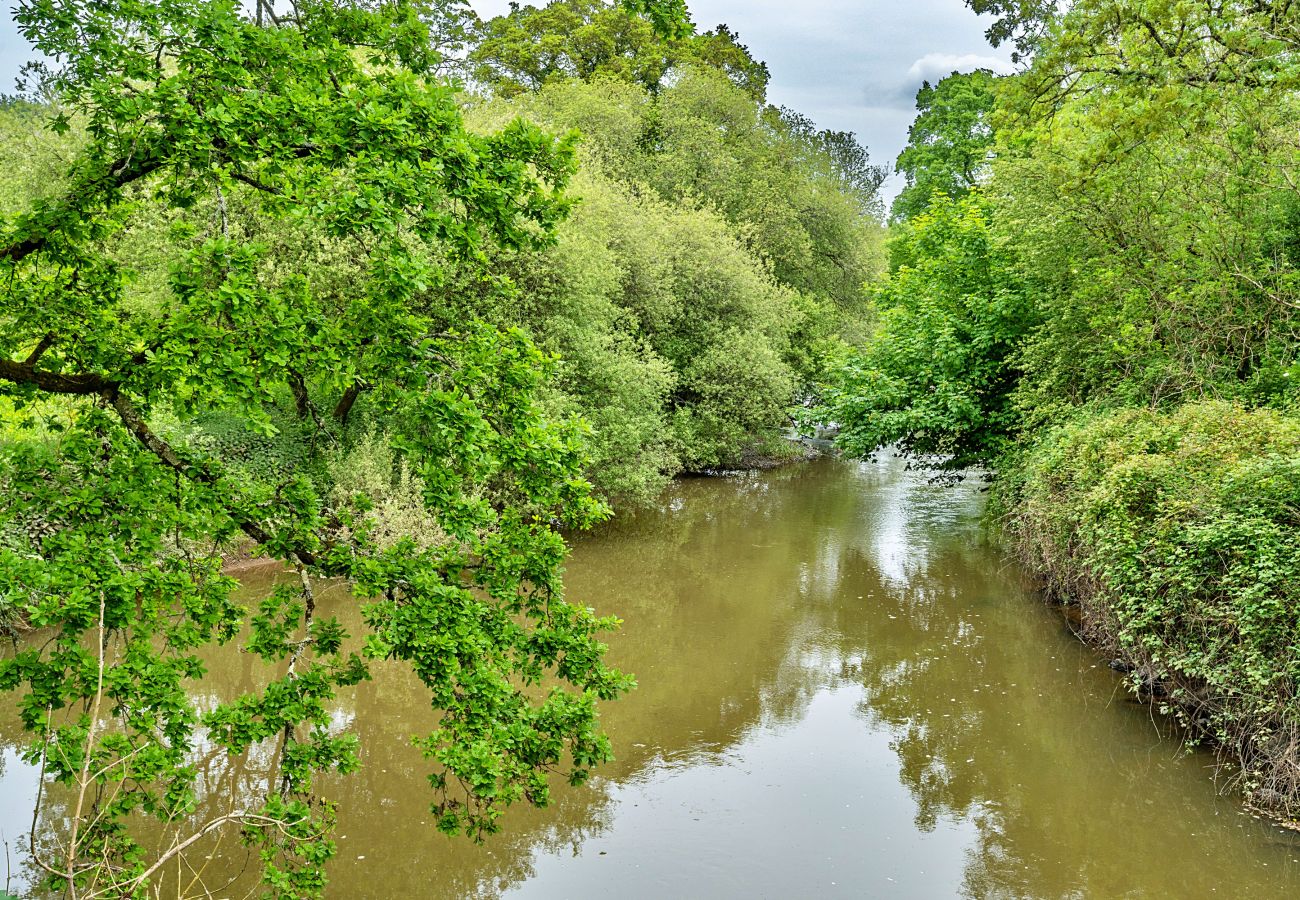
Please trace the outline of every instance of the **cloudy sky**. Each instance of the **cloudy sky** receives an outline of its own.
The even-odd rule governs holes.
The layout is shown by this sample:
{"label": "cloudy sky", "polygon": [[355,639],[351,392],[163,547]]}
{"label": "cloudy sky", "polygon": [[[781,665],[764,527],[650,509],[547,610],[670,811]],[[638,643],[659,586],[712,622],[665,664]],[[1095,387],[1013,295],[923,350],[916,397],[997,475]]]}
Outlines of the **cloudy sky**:
{"label": "cloudy sky", "polygon": [[[771,70],[770,102],[800,110],[823,127],[856,132],[877,162],[891,165],[904,144],[912,116],[914,93],[924,79],[936,80],[952,71],[986,67],[1009,72],[1008,54],[989,48],[982,35],[987,23],[973,15],[960,0],[767,0],[688,0],[694,19],[703,30],[724,22],[737,32],[754,55],[768,63]],[[8,14],[13,0],[4,0],[4,15],[0,23],[0,91],[11,92],[19,67],[30,55]],[[470,0],[480,15],[489,16],[506,11],[508,0]]]}

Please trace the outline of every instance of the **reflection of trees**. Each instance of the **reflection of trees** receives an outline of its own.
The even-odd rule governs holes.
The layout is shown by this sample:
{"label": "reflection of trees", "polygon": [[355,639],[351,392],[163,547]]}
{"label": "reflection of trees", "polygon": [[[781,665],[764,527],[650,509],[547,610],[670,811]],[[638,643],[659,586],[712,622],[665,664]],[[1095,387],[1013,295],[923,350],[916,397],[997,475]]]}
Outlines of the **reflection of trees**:
{"label": "reflection of trees", "polygon": [[[835,582],[825,569],[839,560],[822,552],[819,532],[810,525],[824,514],[838,520],[852,514],[854,493],[819,488],[825,476],[793,469],[772,475],[685,481],[674,486],[657,514],[623,518],[598,536],[580,542],[565,579],[569,597],[624,617],[625,629],[610,639],[612,663],[639,676],[639,690],[603,710],[603,725],[615,740],[616,762],[600,769],[601,778],[623,783],[662,766],[674,767],[728,750],[759,722],[794,720],[827,675],[800,663],[790,646],[820,628],[821,612],[809,608],[810,596],[822,598]],[[427,728],[427,710],[399,679],[385,675],[356,689],[356,727],[368,749],[365,770],[339,784],[341,860],[330,872],[337,889],[369,896],[380,883],[395,895],[490,896],[528,878],[537,855],[565,851],[606,828],[614,813],[605,791],[557,789],[550,810],[513,809],[502,832],[480,847],[447,840],[429,830],[421,761],[400,736]],[[800,517],[801,528],[790,529],[790,516]]]}
{"label": "reflection of trees", "polygon": [[[1235,871],[1249,873],[1257,846],[1249,840],[1221,841],[1192,861],[1181,860],[1172,842],[1196,842],[1190,833],[1219,834],[1203,792],[1187,792],[1187,767],[1166,761],[1174,748],[1163,744],[1150,766],[1111,767],[1094,757],[1110,748],[1131,763],[1133,743],[1148,748],[1154,741],[1136,709],[1130,722],[1085,699],[1109,691],[1109,674],[1096,673],[1096,683],[1072,684],[1051,658],[1081,651],[1034,605],[992,601],[1023,592],[979,539],[977,485],[931,486],[884,460],[864,467],[830,464],[720,480],[685,481],[674,486],[657,513],[627,518],[578,546],[566,580],[570,597],[626,619],[624,632],[610,638],[612,661],[639,676],[639,690],[603,711],[619,759],[600,774],[616,782],[723,753],[755,728],[798,720],[817,691],[840,683],[862,684],[868,722],[891,732],[901,780],[915,799],[917,825],[926,829],[941,820],[970,820],[979,834],[967,861],[965,891],[974,896],[1153,895],[1177,889],[1192,897],[1221,880],[1216,868],[1236,853]],[[387,674],[359,688],[350,700],[368,756],[366,770],[336,786],[343,811],[341,858],[331,871],[339,890],[362,896],[376,893],[488,897],[531,877],[538,855],[564,852],[608,827],[615,812],[605,791],[557,789],[551,810],[512,809],[503,832],[480,848],[434,835],[427,824],[422,760],[401,738],[428,728],[430,713],[412,684]],[[1255,882],[1245,875],[1240,885],[1260,897],[1277,888],[1265,869]],[[1149,856],[1167,834],[1172,864],[1154,863]],[[1153,794],[1163,798],[1157,816],[1141,800]],[[1116,839],[1126,829],[1144,829],[1143,840]],[[1118,872],[1134,873],[1130,884],[1108,882]]]}
{"label": "reflection of trees", "polygon": [[[61,860],[73,836],[71,824],[81,801],[74,786],[55,784],[48,777],[42,782],[39,766],[23,763],[7,775],[23,786],[7,796],[4,814],[9,868],[6,874],[10,888],[28,897],[48,875],[35,859]],[[264,797],[275,764],[269,752],[234,758],[200,741],[189,761],[196,771],[198,795],[204,799],[190,814],[163,821],[137,812],[125,820],[145,851],[165,851],[199,830],[203,824],[250,804],[249,799]],[[236,830],[217,830],[212,837],[193,845],[194,852],[177,855],[175,865],[185,890],[177,891],[171,867],[164,869],[172,880],[159,880],[177,896],[203,896],[205,890],[222,896],[246,866],[260,875],[260,866],[240,844]],[[21,753],[31,741],[10,708],[0,724],[0,745],[6,753]],[[93,820],[95,810],[115,797],[117,783],[110,778],[101,792],[91,795],[95,805],[82,810],[81,824]],[[94,889],[85,888],[83,896],[116,896],[118,887],[102,884]],[[240,861],[232,866],[228,860],[214,866],[213,857],[219,853]],[[105,715],[100,721],[111,728],[112,720]],[[256,875],[248,880],[251,886],[258,882]],[[63,720],[56,714],[53,720],[57,724]],[[33,819],[38,796],[40,803]]]}

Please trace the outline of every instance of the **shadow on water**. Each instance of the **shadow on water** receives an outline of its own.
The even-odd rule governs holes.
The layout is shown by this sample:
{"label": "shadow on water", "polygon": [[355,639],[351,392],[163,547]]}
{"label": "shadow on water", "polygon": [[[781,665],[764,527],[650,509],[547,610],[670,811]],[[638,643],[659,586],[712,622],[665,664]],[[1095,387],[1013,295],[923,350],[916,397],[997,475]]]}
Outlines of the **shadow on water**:
{"label": "shadow on water", "polygon": [[[360,733],[367,762],[362,772],[329,787],[342,812],[330,894],[339,897],[666,896],[1284,897],[1300,891],[1300,839],[1247,816],[1215,790],[1206,755],[1185,755],[1144,709],[1125,701],[1117,681],[982,541],[978,487],[930,485],[887,457],[866,465],[826,461],[761,474],[678,482],[656,510],[625,518],[577,543],[567,577],[569,595],[626,619],[610,643],[613,662],[637,675],[641,687],[603,712],[619,758],[586,790],[557,789],[551,809],[512,809],[504,831],[481,846],[446,839],[430,829],[423,763],[407,738],[429,728],[433,717],[415,680],[389,669],[339,701],[336,723]],[[4,723],[3,832],[12,845],[29,822],[33,775],[14,755],[15,728]],[[245,654],[225,652],[213,657],[207,689],[229,697],[258,677]],[[330,613],[355,621],[354,601],[338,588],[321,600]],[[228,841],[212,864],[237,873],[246,860]],[[248,578],[249,591],[265,590],[266,575]],[[243,776],[219,771],[213,784]]]}

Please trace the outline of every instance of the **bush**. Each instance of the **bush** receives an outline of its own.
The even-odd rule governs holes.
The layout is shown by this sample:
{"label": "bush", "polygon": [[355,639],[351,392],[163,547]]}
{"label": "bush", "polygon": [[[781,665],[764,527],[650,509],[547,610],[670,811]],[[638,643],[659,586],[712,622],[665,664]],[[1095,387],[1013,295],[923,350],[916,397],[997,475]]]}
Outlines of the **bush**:
{"label": "bush", "polygon": [[[623,502],[648,503],[678,471],[741,467],[754,447],[777,438],[798,398],[801,381],[796,364],[812,358],[806,346],[794,347],[794,335],[813,335],[825,342],[806,297],[777,282],[767,265],[742,243],[729,223],[714,210],[682,206],[605,176],[594,166],[575,177],[573,191],[581,198],[570,219],[558,228],[554,245],[538,251],[505,255],[495,263],[510,278],[517,299],[492,312],[495,322],[526,326],[543,348],[558,358],[551,406],[557,414],[580,416],[591,425],[589,477],[602,492]],[[445,294],[430,301],[449,310],[449,328],[457,318],[456,304],[469,302],[478,315],[485,310],[473,301],[473,285],[452,282]]]}
{"label": "bush", "polygon": [[393,449],[391,436],[369,431],[352,441],[350,446],[334,455],[327,466],[331,482],[330,500],[334,509],[345,511],[349,520],[362,519],[369,540],[382,549],[391,549],[406,539],[421,550],[432,548],[448,540],[449,536],[429,512],[424,501],[424,481],[413,472],[407,460],[399,459]]}
{"label": "bush", "polygon": [[1224,402],[1200,402],[1166,413],[1138,410],[1092,416],[1053,430],[1035,444],[1000,484],[1000,503],[1008,510],[1007,529],[1021,558],[1046,576],[1052,591],[1079,599],[1093,637],[1105,638],[1131,668],[1134,690],[1168,697],[1165,705],[1198,735],[1214,740],[1241,769],[1244,785],[1256,802],[1293,816],[1300,812],[1300,418],[1272,410],[1249,410]]}

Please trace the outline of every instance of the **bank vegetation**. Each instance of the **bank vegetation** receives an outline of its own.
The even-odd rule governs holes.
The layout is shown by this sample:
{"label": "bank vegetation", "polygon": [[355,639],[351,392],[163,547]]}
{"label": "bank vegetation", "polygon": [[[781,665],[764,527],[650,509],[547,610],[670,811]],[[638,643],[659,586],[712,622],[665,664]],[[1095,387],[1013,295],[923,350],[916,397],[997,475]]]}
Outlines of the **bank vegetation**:
{"label": "bank vegetation", "polygon": [[989,35],[1014,47],[1021,72],[956,74],[921,91],[911,144],[898,162],[908,184],[894,206],[890,272],[872,288],[880,326],[828,382],[823,416],[844,424],[843,445],[859,455],[889,443],[954,469],[978,463],[992,470],[997,524],[1010,548],[1064,602],[1080,605],[1084,634],[1107,649],[1135,695],[1178,717],[1192,740],[1210,743],[1227,763],[1227,779],[1259,807],[1291,819],[1300,816],[1300,293],[1300,143],[1295,134],[1300,12],[1294,5],[1098,0],[1045,4],[971,0],[974,9],[999,15]]}

